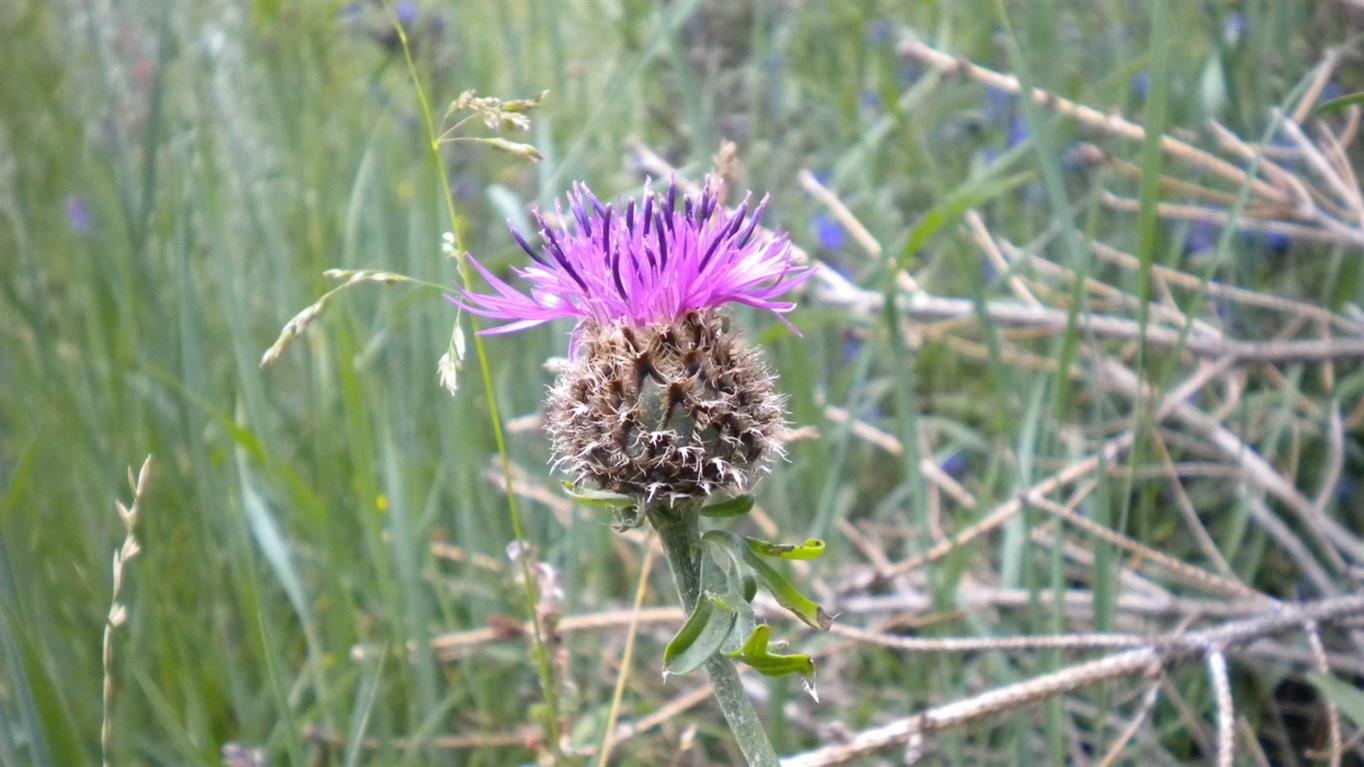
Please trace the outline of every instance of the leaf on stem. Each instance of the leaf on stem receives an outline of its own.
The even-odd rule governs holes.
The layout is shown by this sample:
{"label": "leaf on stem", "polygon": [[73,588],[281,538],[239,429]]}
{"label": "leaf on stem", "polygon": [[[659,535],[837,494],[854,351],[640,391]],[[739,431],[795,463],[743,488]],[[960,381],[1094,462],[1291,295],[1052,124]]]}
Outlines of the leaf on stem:
{"label": "leaf on stem", "polygon": [[576,501],[584,505],[610,507],[636,506],[637,500],[629,496],[608,491],[576,487],[574,483],[565,481],[562,485],[564,492]]}
{"label": "leaf on stem", "polygon": [[813,601],[806,597],[782,575],[762,560],[758,554],[751,550],[745,540],[734,534],[724,531],[712,530],[703,535],[703,544],[708,543],[725,551],[733,561],[742,563],[783,608],[788,610],[809,626],[826,631],[832,623],[832,617]]}
{"label": "leaf on stem", "polygon": [[726,655],[745,663],[761,674],[771,677],[779,677],[797,673],[808,681],[812,679],[814,672],[814,661],[807,655],[795,654],[791,655],[772,653],[769,649],[770,627],[766,624],[759,624],[752,631],[739,649]]}
{"label": "leaf on stem", "polygon": [[807,539],[803,544],[778,544],[750,537],[745,539],[750,550],[754,553],[765,556],[791,560],[813,560],[821,556],[825,548],[825,542],[820,539]]}
{"label": "leaf on stem", "polygon": [[748,513],[754,506],[754,498],[750,495],[744,495],[729,499],[705,506],[700,509],[700,515],[708,517],[724,518],[741,516]]}
{"label": "leaf on stem", "polygon": [[701,598],[687,620],[664,649],[664,678],[672,674],[685,674],[698,668],[721,648],[735,625],[737,614],[706,593]]}

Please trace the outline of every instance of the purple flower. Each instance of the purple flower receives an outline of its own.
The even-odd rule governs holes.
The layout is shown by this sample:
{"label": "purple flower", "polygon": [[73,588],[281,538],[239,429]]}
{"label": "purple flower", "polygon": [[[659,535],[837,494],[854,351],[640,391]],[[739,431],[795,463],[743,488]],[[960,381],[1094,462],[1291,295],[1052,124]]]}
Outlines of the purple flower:
{"label": "purple flower", "polygon": [[481,332],[489,334],[517,332],[559,318],[577,318],[571,354],[585,325],[604,325],[624,321],[636,326],[675,321],[689,312],[736,302],[782,314],[794,308],[794,302],[778,300],[808,277],[810,270],[793,264],[789,238],[780,234],[771,239],[754,236],[768,199],[764,197],[748,217],[750,194],[731,213],[718,204],[717,184],[708,178],[704,193],[679,200],[675,181],[662,198],[646,187],[639,201],[603,205],[584,184],[576,184],[567,196],[570,216],[555,202],[560,226],[553,227],[533,210],[542,246],[536,249],[508,222],[515,240],[534,262],[513,272],[530,285],[529,296],[505,283],[472,257],[468,260],[494,289],[496,296],[465,291],[449,300],[476,315],[510,322]]}
{"label": "purple flower", "polygon": [[93,229],[93,220],[88,207],[82,199],[75,195],[69,195],[66,199],[64,205],[65,213],[68,225],[73,233],[81,236],[88,235]]}

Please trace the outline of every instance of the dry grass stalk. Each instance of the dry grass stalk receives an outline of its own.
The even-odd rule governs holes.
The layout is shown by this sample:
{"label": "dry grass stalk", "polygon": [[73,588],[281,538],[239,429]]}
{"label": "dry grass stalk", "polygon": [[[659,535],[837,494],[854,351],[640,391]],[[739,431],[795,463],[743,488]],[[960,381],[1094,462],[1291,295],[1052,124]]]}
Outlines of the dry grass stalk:
{"label": "dry grass stalk", "polygon": [[[1230,161],[1168,134],[1160,137],[1162,152],[1188,167],[1191,174],[1208,174],[1250,192],[1246,215],[1238,214],[1234,195],[1177,178],[1162,178],[1162,189],[1220,205],[1208,207],[1161,203],[1156,210],[1161,217],[1202,221],[1226,227],[1283,234],[1306,240],[1364,246],[1364,198],[1342,147],[1354,137],[1360,110],[1352,106],[1345,129],[1338,136],[1323,122],[1317,123],[1315,140],[1299,125],[1311,114],[1302,101],[1292,115],[1273,113],[1274,124],[1291,144],[1292,158],[1304,160],[1315,179],[1292,173],[1273,161],[1271,147],[1249,144],[1214,122],[1210,127],[1220,146],[1240,161],[1250,161],[1266,178],[1252,176]],[[1031,96],[1036,103],[1098,131],[1132,141],[1143,141],[1146,129],[1114,112],[1103,112],[1034,87]],[[900,53],[944,72],[958,72],[1006,93],[1019,94],[1022,89],[1016,78],[946,54],[915,39],[901,44]],[[1140,168],[1087,144],[1080,155],[1092,163],[1111,164],[1126,175],[1140,175]],[[1309,81],[1308,93],[1322,86],[1322,73],[1333,70],[1338,54],[1331,51]],[[1105,205],[1132,212],[1140,208],[1138,201],[1107,193],[1102,199]]]}
{"label": "dry grass stalk", "polygon": [[113,654],[113,635],[127,620],[127,610],[121,599],[126,565],[142,550],[135,536],[135,527],[141,511],[141,503],[150,474],[151,458],[149,454],[135,476],[129,468],[128,480],[133,497],[131,505],[126,506],[120,501],[115,501],[116,509],[124,528],[125,538],[119,549],[114,552],[112,563],[112,591],[110,607],[103,630],[102,651],[103,682],[102,691],[103,715],[101,729],[101,753],[103,767],[109,767],[113,741],[112,711],[114,691]]}
{"label": "dry grass stalk", "polygon": [[[1289,197],[1284,191],[1257,179],[1249,178],[1241,169],[1230,163],[1171,136],[1162,136],[1161,148],[1166,153],[1238,185],[1249,184],[1254,194],[1272,202],[1285,203]],[[1038,88],[1033,88],[1031,96],[1036,103],[1104,132],[1137,142],[1144,141],[1146,133],[1143,127],[1112,112],[1105,112],[1074,102]],[[1004,92],[1017,95],[1022,90],[1016,77],[978,66],[967,60],[950,56],[916,40],[903,42],[899,49],[900,54],[945,71],[957,72]]]}
{"label": "dry grass stalk", "polygon": [[1147,720],[1159,697],[1160,688],[1159,684],[1151,684],[1147,689],[1143,696],[1138,708],[1127,725],[1102,758],[1096,763],[1096,767],[1111,767],[1123,752],[1128,744]]}
{"label": "dry grass stalk", "polygon": [[[400,274],[370,269],[355,270],[329,269],[324,274],[329,278],[343,280],[341,284],[323,294],[313,303],[301,310],[285,324],[276,340],[263,354],[259,364],[263,368],[276,361],[296,338],[302,335],[321,314],[331,299],[340,293],[362,283],[371,282],[388,285],[414,281],[410,278]],[[442,382],[446,377],[446,372],[442,370]],[[452,347],[456,341],[452,338]]]}
{"label": "dry grass stalk", "polygon": [[597,762],[598,767],[607,767],[614,743],[612,735],[614,731],[625,686],[629,676],[641,608],[648,587],[648,576],[654,561],[653,551],[646,550],[641,568],[632,611],[632,618],[628,625],[625,645],[604,731],[605,734]]}
{"label": "dry grass stalk", "polygon": [[[1038,703],[1043,700],[1109,681],[1137,675],[1157,677],[1166,669],[1196,657],[1218,657],[1221,661],[1209,661],[1210,666],[1220,665],[1225,672],[1225,650],[1311,624],[1326,625],[1364,614],[1364,593],[1307,603],[1271,607],[1259,616],[1230,622],[1214,628],[1181,634],[1169,634],[1151,645],[1075,665],[931,709],[857,734],[847,743],[834,744],[782,760],[783,767],[823,767],[851,762],[898,744],[907,744],[914,751],[921,749],[925,735]],[[1218,707],[1228,721],[1234,721],[1228,701],[1226,708]],[[1225,727],[1219,727],[1219,744],[1224,743]],[[1232,753],[1230,746],[1217,753]]]}
{"label": "dry grass stalk", "polygon": [[1232,767],[1235,754],[1235,721],[1234,706],[1225,655],[1220,649],[1211,649],[1205,653],[1205,660],[1214,693],[1217,715],[1218,732],[1216,754],[1216,767]]}

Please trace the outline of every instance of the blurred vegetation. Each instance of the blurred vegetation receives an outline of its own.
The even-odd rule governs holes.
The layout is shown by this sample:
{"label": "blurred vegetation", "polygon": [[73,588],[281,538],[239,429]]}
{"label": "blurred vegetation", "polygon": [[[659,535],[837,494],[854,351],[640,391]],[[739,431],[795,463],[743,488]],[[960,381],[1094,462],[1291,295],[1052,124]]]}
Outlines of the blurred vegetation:
{"label": "blurred vegetation", "polygon": [[[130,614],[115,644],[115,764],[220,765],[223,744],[262,749],[272,764],[516,764],[535,760],[526,747],[500,745],[446,752],[425,745],[433,735],[530,733],[542,698],[525,642],[499,643],[456,663],[436,661],[424,642],[435,634],[525,617],[512,569],[496,575],[433,556],[432,540],[505,561],[511,534],[500,487],[484,478],[495,454],[480,383],[471,369],[453,399],[436,384],[435,361],[446,347],[455,310],[428,288],[372,285],[346,292],[272,368],[256,364],[285,321],[331,286],[324,269],[374,267],[453,285],[456,271],[438,247],[448,224],[410,81],[385,8],[368,2],[11,0],[0,5],[0,573],[0,763],[62,766],[93,763],[99,753],[101,633],[110,598],[110,557],[123,535],[112,501],[126,496],[125,467],[156,457],[123,599]],[[925,72],[895,53],[905,33],[1003,71],[1024,60],[1033,81],[1077,101],[1141,117],[1151,67],[1148,7],[1131,2],[603,2],[399,2],[420,76],[439,110],[465,88],[513,99],[551,90],[526,139],[545,155],[538,164],[464,144],[443,151],[467,248],[495,266],[521,258],[502,222],[586,179],[602,197],[639,189],[630,141],[642,142],[697,179],[725,139],[738,144],[737,187],[773,193],[768,221],[861,286],[880,292],[890,278],[794,180],[808,168],[848,205],[886,249],[938,295],[989,296],[1006,292],[952,220],[913,252],[901,253],[916,221],[940,202],[1019,172],[1032,175],[981,205],[999,234],[1027,242],[1057,215],[1038,170],[1053,165],[1085,225],[1118,247],[1138,248],[1134,216],[1099,215],[1087,175],[1066,159],[1074,127],[1047,122],[1052,157],[1038,160],[1035,120],[1015,103],[962,78],[923,88]],[[803,339],[740,310],[780,373],[796,426],[816,425],[822,437],[795,443],[758,498],[785,537],[828,536],[831,550],[815,572],[831,583],[865,559],[839,530],[840,520],[875,524],[892,560],[924,547],[923,478],[825,418],[825,405],[840,405],[894,434],[925,423],[937,458],[983,500],[1006,498],[1033,471],[1075,457],[1055,424],[1096,424],[1130,408],[1080,380],[1075,397],[1051,399],[1051,373],[966,359],[935,343],[908,359],[885,322],[810,300],[793,317]],[[1167,125],[1196,127],[1211,115],[1253,137],[1328,46],[1346,42],[1361,20],[1337,2],[1169,2]],[[808,749],[817,739],[790,720],[786,703],[855,728],[981,687],[979,662],[845,646],[833,669],[856,698],[813,706],[793,683],[773,682],[766,711],[779,751]],[[639,561],[623,563],[607,519],[581,507],[568,527],[534,500],[523,511],[538,558],[558,571],[564,615],[629,606]],[[1359,257],[1309,243],[1236,235],[1217,278],[1334,307],[1364,300]],[[563,711],[576,743],[595,744],[615,680],[622,630],[566,638]],[[564,352],[565,326],[489,340],[497,396],[507,418],[536,413],[549,375],[542,362]],[[1295,591],[1223,489],[1198,488],[1213,532],[1243,579],[1278,595]],[[693,763],[730,761],[717,714],[703,707],[616,748],[619,763],[659,764],[693,723],[700,732]],[[621,718],[637,719],[693,682],[656,679],[662,632],[645,631]],[[1027,556],[1027,537],[1003,535],[982,556],[1045,591],[1051,555]],[[1178,555],[1191,545],[1156,503],[1137,504],[1127,532]],[[997,731],[947,735],[946,760],[966,764],[975,746],[1009,750],[1029,741],[1022,717]],[[509,435],[510,460],[549,491],[543,441],[525,430]],[[1155,262],[1182,264],[1190,227],[1160,225]],[[987,632],[1046,630],[1053,615],[1041,601]],[[957,556],[932,567],[930,579],[945,607],[967,562]],[[1359,432],[1350,434],[1349,492],[1338,508],[1363,506]],[[1026,676],[1027,668],[994,657],[984,667],[995,682]],[[987,617],[947,618],[926,631],[977,632]],[[357,643],[388,648],[384,663],[351,661]],[[1333,94],[1360,89],[1359,69],[1341,71]],[[1247,716],[1272,695],[1247,680]],[[1108,483],[1106,518],[1117,520],[1122,484]],[[1172,731],[1168,748],[1193,759],[1195,748]],[[655,580],[648,603],[670,604],[665,580]],[[1296,382],[1310,398],[1325,396],[1312,375]],[[1207,706],[1206,688],[1189,679],[1193,706]],[[1270,388],[1256,407],[1278,408],[1282,393]]]}

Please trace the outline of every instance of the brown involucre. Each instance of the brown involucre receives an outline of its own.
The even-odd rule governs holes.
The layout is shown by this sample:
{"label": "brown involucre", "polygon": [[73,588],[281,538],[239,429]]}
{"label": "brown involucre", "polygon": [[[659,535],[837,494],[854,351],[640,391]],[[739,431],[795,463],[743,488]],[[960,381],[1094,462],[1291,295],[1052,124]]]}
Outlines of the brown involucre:
{"label": "brown involucre", "polygon": [[748,347],[728,328],[727,318],[717,309],[688,312],[675,322],[636,327],[626,321],[582,327],[578,353],[560,372],[547,400],[546,423],[557,467],[565,469],[578,482],[650,501],[665,499],[670,501],[706,496],[720,490],[740,493],[748,488],[782,450],[776,436],[784,424],[784,402],[757,350]]}

